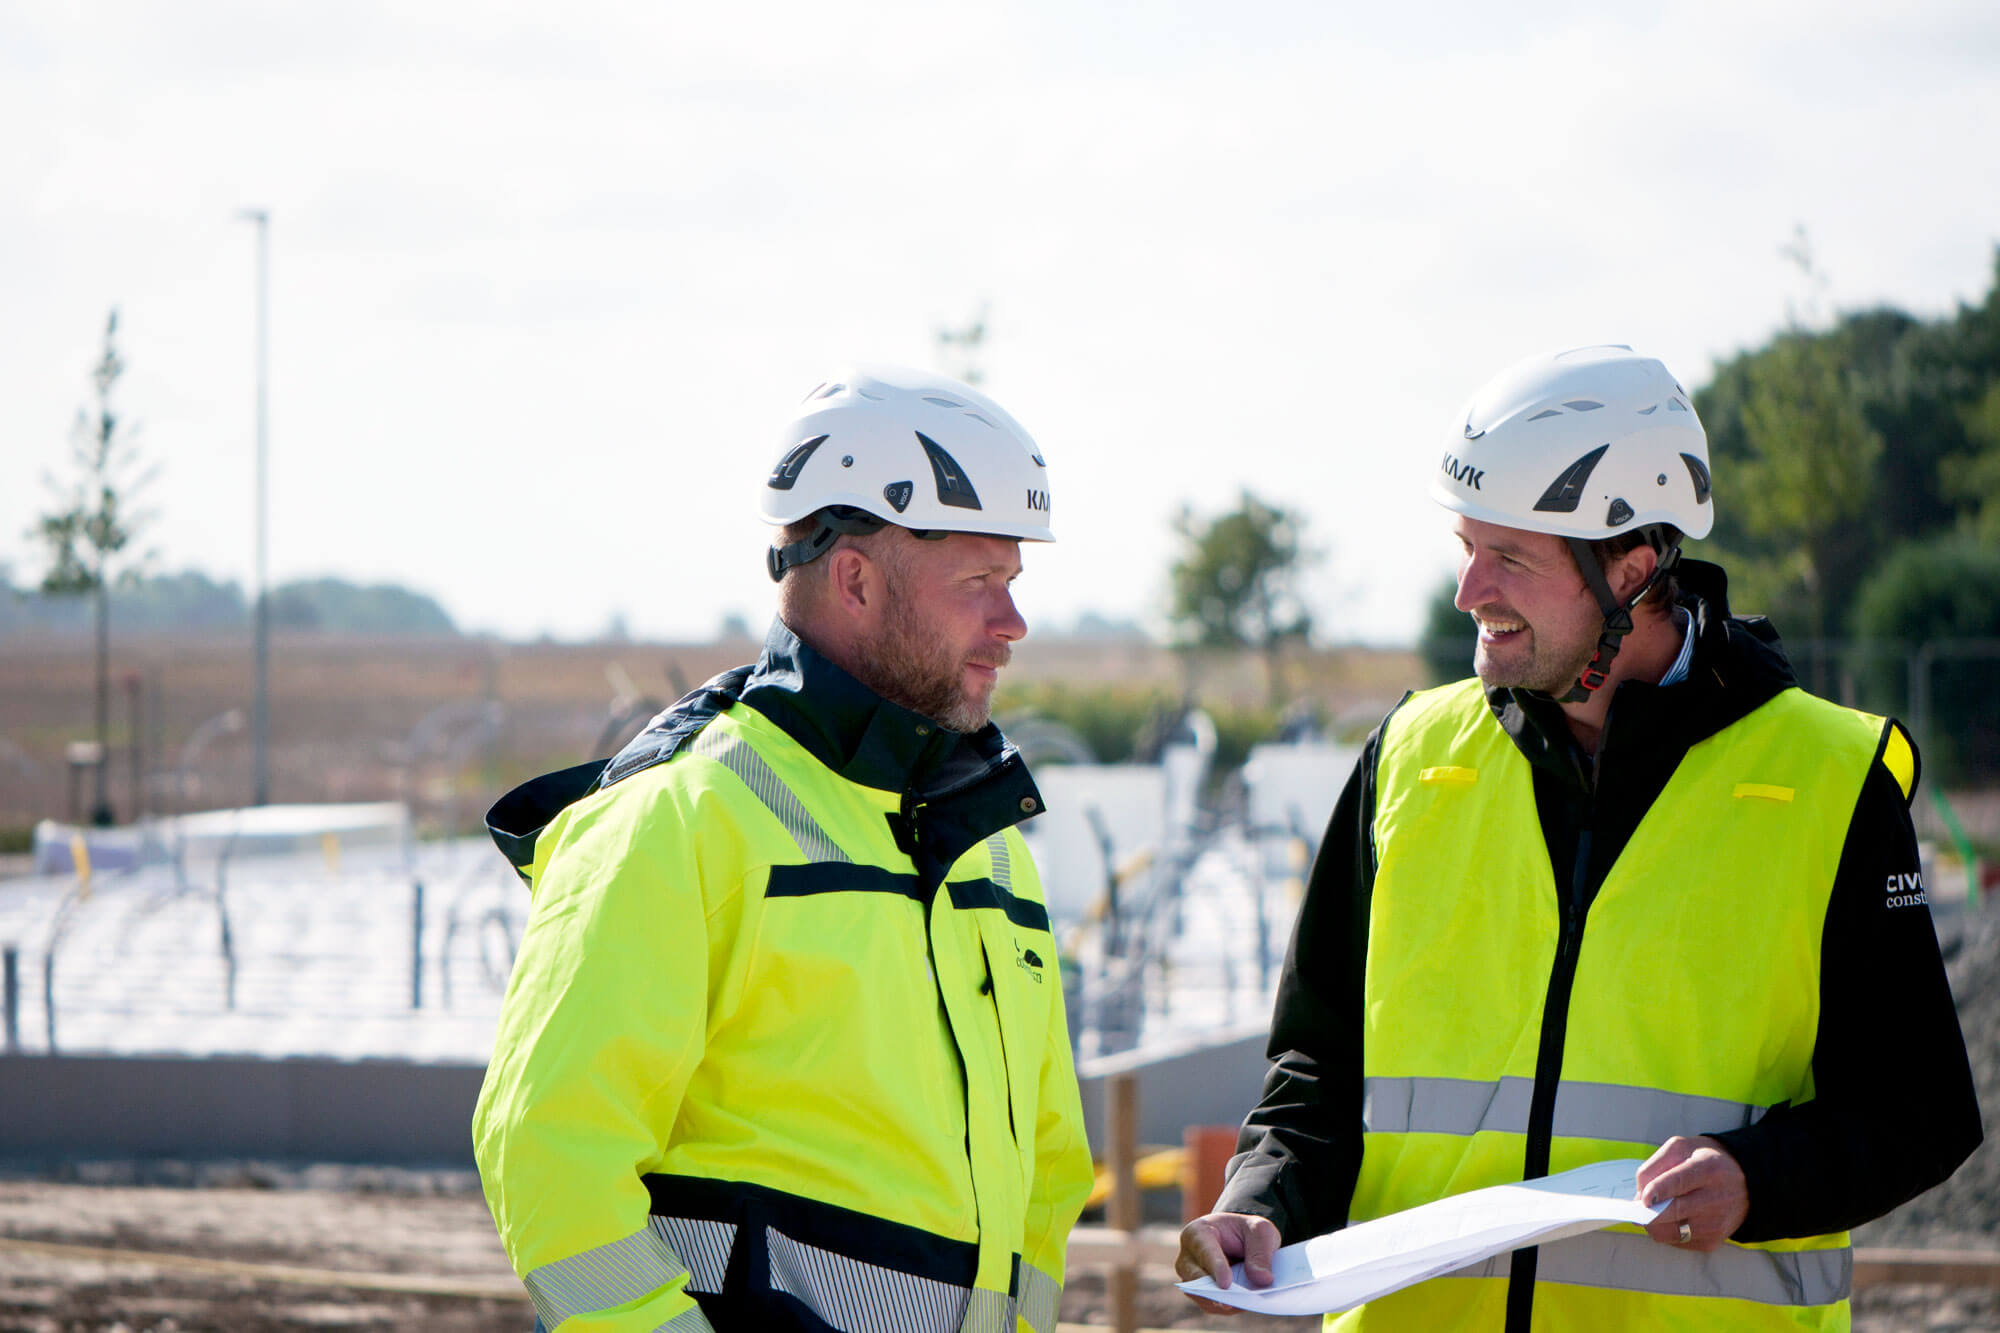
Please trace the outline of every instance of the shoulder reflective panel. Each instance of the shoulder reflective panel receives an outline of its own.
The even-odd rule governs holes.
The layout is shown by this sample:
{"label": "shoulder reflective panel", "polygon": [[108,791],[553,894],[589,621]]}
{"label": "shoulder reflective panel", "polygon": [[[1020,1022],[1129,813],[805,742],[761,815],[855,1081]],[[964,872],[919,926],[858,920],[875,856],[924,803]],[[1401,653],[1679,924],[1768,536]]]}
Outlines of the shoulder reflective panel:
{"label": "shoulder reflective panel", "polygon": [[[1774,1251],[1727,1244],[1708,1254],[1654,1242],[1642,1233],[1602,1231],[1539,1246],[1536,1281],[1680,1296],[1733,1298],[1774,1306],[1824,1306],[1849,1298],[1854,1257],[1850,1248]],[[1508,1278],[1512,1256],[1503,1254],[1444,1275],[1448,1277]]]}
{"label": "shoulder reflective panel", "polygon": [[1908,737],[1900,725],[1891,721],[1885,724],[1886,733],[1883,746],[1882,761],[1896,779],[1907,802],[1913,795],[1916,765],[1914,752]]}
{"label": "shoulder reflective panel", "polygon": [[[1553,1132],[1558,1136],[1654,1144],[1698,1126],[1700,1134],[1745,1127],[1762,1119],[1769,1108],[1639,1087],[1565,1081],[1558,1086]],[[1492,1082],[1447,1078],[1364,1078],[1363,1117],[1365,1129],[1372,1132],[1468,1135],[1490,1131],[1527,1133],[1533,1079],[1509,1076]]]}
{"label": "shoulder reflective panel", "polygon": [[717,761],[741,779],[779,821],[809,861],[846,863],[852,860],[807,811],[802,803],[746,741],[735,735],[718,736],[706,730],[697,737],[691,752]]}
{"label": "shoulder reflective panel", "polygon": [[[526,1276],[523,1282],[542,1321],[552,1329],[574,1315],[600,1311],[643,1298],[689,1273],[667,1242],[656,1218],[647,1227],[624,1238],[540,1267]],[[707,1328],[706,1320],[690,1327]]]}
{"label": "shoulder reflective panel", "polygon": [[991,875],[992,881],[1002,889],[1011,893],[1011,861],[1004,834],[994,834],[986,840],[992,867]]}

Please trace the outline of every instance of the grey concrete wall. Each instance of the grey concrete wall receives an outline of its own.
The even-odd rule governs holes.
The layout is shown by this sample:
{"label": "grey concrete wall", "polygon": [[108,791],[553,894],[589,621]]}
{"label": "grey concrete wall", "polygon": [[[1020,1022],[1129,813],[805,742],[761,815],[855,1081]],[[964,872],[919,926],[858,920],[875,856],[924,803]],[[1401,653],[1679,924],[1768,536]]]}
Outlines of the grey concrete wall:
{"label": "grey concrete wall", "polygon": [[[0,1055],[0,1158],[266,1158],[316,1161],[471,1166],[470,1120],[484,1070],[478,1066],[308,1059],[121,1057]],[[1144,1061],[1121,1055],[1087,1062],[1081,1073],[1084,1110],[1093,1153],[1103,1155],[1104,1079],[1117,1070],[1133,1069],[1140,1079],[1140,1139],[1145,1144],[1178,1145],[1185,1125],[1238,1124],[1259,1095],[1265,1066],[1263,1029]]]}
{"label": "grey concrete wall", "polygon": [[87,1057],[22,1055],[0,1057],[0,1158],[253,1158],[471,1166],[470,1119],[484,1070],[480,1067],[371,1061]]}
{"label": "grey concrete wall", "polygon": [[1085,1119],[1093,1154],[1101,1160],[1104,1155],[1104,1088],[1108,1075],[1130,1069],[1139,1079],[1139,1137],[1142,1145],[1179,1146],[1184,1127],[1202,1125],[1239,1125],[1260,1096],[1266,1067],[1267,1030],[1261,1026],[1231,1032],[1206,1044],[1163,1055],[1116,1055],[1085,1061],[1079,1071]]}

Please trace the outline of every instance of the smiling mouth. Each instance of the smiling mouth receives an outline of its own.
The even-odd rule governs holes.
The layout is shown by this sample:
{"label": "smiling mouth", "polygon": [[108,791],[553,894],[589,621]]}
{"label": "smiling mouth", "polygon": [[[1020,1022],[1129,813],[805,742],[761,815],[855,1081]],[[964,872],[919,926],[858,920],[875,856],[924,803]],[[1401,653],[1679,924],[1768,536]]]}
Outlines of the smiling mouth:
{"label": "smiling mouth", "polygon": [[1496,618],[1490,619],[1474,617],[1481,639],[1496,641],[1510,637],[1525,630],[1527,626],[1525,621]]}

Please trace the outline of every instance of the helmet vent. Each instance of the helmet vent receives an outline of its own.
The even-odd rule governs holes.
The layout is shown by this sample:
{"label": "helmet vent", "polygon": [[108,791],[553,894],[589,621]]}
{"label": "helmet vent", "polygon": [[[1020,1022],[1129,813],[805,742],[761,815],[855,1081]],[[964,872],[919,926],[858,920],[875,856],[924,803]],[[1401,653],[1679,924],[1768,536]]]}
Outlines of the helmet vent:
{"label": "helmet vent", "polygon": [[964,414],[976,421],[993,429],[997,429],[992,422],[985,417],[976,412],[968,411]]}
{"label": "helmet vent", "polygon": [[1603,404],[1597,401],[1585,399],[1567,400],[1563,406],[1578,412],[1586,412],[1602,408]]}
{"label": "helmet vent", "polygon": [[1643,415],[1650,415],[1658,410],[1660,404],[1654,404],[1638,410],[1638,414]]}
{"label": "helmet vent", "polygon": [[952,409],[963,409],[964,405],[951,399],[939,396],[924,395],[923,401],[937,406]]}
{"label": "helmet vent", "polygon": [[1531,422],[1543,420],[1548,418],[1555,417],[1562,415],[1560,410],[1551,408],[1538,413],[1526,420]]}
{"label": "helmet vent", "polygon": [[1031,457],[1033,462],[1039,467],[1046,468],[1046,464],[1042,456],[1038,454],[1032,454]]}
{"label": "helmet vent", "polygon": [[916,437],[924,449],[932,467],[939,503],[951,507],[979,510],[983,507],[971,482],[950,454],[934,441],[920,432],[916,432]]}
{"label": "helmet vent", "polygon": [[1689,470],[1694,486],[1696,503],[1700,504],[1709,502],[1711,492],[1711,484],[1710,473],[1703,461],[1690,454],[1682,453],[1681,457]]}
{"label": "helmet vent", "polygon": [[886,395],[880,393],[872,392],[864,388],[857,388],[856,391],[860,396],[869,400],[877,402],[886,401]]}
{"label": "helmet vent", "polygon": [[1609,448],[1607,443],[1581,457],[1564,470],[1547,489],[1533,507],[1535,511],[1569,513],[1575,512],[1586,484],[1592,472]]}
{"label": "helmet vent", "polygon": [[804,466],[816,449],[829,437],[825,433],[799,443],[787,452],[781,459],[768,480],[768,488],[776,490],[789,490],[793,488]]}
{"label": "helmet vent", "polygon": [[1678,399],[1669,399],[1667,408],[1671,411],[1676,411],[1685,412],[1689,410],[1687,406]]}
{"label": "helmet vent", "polygon": [[845,391],[846,387],[844,384],[837,383],[826,386],[810,397],[821,399],[829,398]]}

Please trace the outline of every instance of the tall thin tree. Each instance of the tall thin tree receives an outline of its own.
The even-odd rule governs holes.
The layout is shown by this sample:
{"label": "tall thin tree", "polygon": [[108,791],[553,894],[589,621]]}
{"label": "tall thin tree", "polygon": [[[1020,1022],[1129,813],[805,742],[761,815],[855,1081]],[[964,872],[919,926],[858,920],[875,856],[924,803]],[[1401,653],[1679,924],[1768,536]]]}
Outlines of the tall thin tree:
{"label": "tall thin tree", "polygon": [[114,307],[107,317],[101,353],[90,371],[93,404],[78,411],[71,438],[71,470],[67,482],[48,477],[58,506],[41,517],[32,534],[48,548],[50,564],[40,588],[47,594],[89,595],[93,602],[95,637],[95,733],[97,748],[91,821],[106,826],[115,820],[108,794],[109,715],[109,593],[113,579],[133,573],[139,561],[131,547],[148,518],[133,505],[152,477],[151,471],[141,467],[134,441],[135,430],[123,421],[113,405],[114,390],[126,367],[117,345],[118,313]]}

